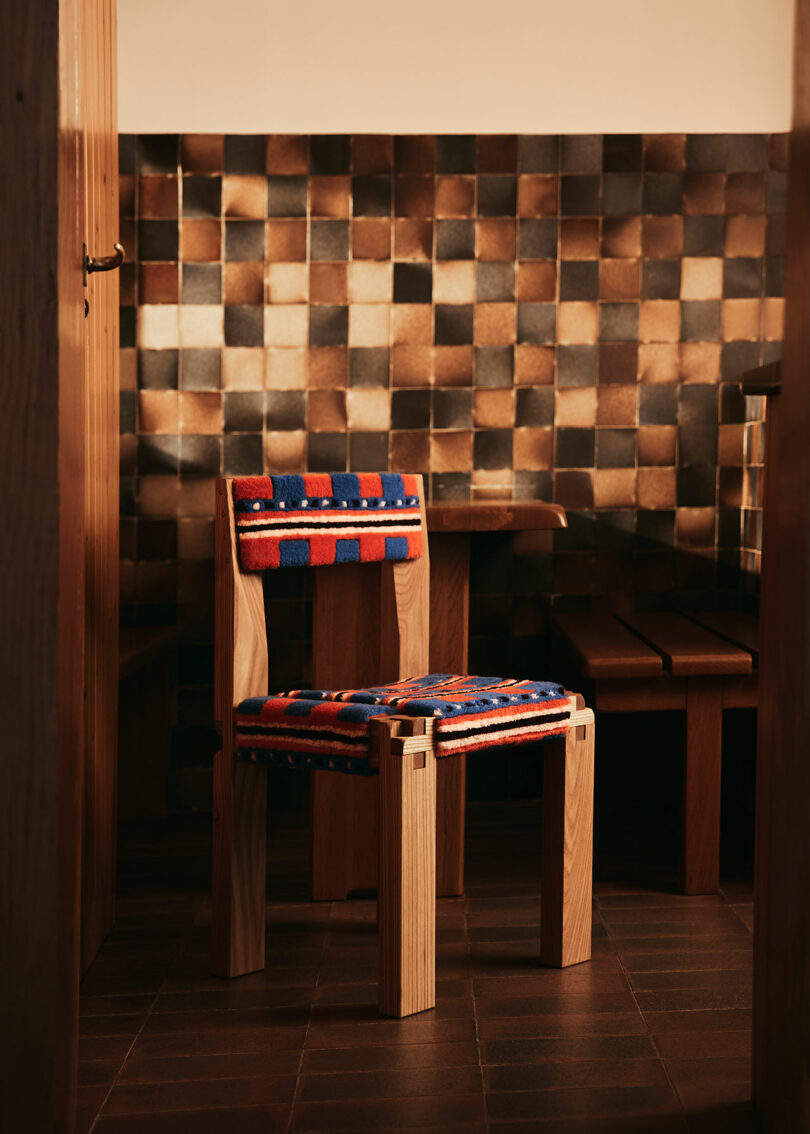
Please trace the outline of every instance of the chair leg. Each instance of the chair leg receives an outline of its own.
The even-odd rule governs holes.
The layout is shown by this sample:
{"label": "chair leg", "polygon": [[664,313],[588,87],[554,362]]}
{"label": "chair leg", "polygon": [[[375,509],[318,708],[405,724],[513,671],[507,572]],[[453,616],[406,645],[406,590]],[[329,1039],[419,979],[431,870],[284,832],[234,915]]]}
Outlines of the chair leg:
{"label": "chair leg", "polygon": [[[400,1018],[435,1007],[436,806],[436,765],[431,735],[410,737],[404,733],[411,727],[432,730],[432,721],[387,719],[371,722],[372,742],[379,768],[380,813],[380,860],[378,910],[379,933],[379,1012]],[[414,751],[422,739],[422,751]]]}
{"label": "chair leg", "polygon": [[681,883],[684,894],[715,893],[719,888],[719,862],[721,806],[722,726],[722,682],[703,677],[698,680],[688,679],[683,764],[681,862]]}
{"label": "chair leg", "polygon": [[234,977],[263,969],[265,965],[266,865],[266,802],[267,774],[264,766],[234,760],[230,750],[217,753],[215,767],[212,909],[212,966],[215,976]]}
{"label": "chair leg", "polygon": [[547,744],[544,754],[541,884],[542,890],[540,959],[543,964],[556,967],[565,967],[589,960],[591,956],[594,763],[594,714],[588,709],[574,712],[566,738]]}

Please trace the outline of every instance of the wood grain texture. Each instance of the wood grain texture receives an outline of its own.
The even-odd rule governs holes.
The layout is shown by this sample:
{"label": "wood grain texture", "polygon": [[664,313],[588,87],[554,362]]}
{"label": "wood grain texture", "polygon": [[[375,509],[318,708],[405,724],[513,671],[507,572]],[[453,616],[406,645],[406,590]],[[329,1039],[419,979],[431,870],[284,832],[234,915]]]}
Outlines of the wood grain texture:
{"label": "wood grain texture", "polygon": [[[380,958],[379,1005],[382,1014],[401,1018],[435,1007],[435,912],[436,762],[433,750],[433,719],[391,718],[370,721],[371,739],[379,772],[380,816],[379,873],[380,877],[378,914]],[[396,751],[396,738],[421,730],[422,752]]]}
{"label": "wood grain texture", "polygon": [[[85,321],[85,537],[86,541],[85,746],[84,815],[82,865],[82,971],[86,969],[114,922],[117,818],[118,609],[119,507],[119,273],[113,271],[89,275],[86,294],[91,308]],[[114,0],[83,0],[85,241],[90,255],[110,255],[118,234],[117,36]]]}
{"label": "wood grain texture", "polygon": [[593,836],[594,748],[594,715],[590,709],[575,709],[566,737],[544,744],[541,880],[541,932],[540,963],[556,967],[564,967],[590,960],[591,953]]}
{"label": "wood grain texture", "polygon": [[722,745],[722,719],[723,703],[721,679],[692,678],[687,681],[687,698],[684,740],[681,822],[681,888],[685,894],[715,893],[719,886],[719,871]]}
{"label": "wood grain texture", "polygon": [[767,473],[765,485],[757,787],[756,891],[755,895],[753,1099],[766,1134],[810,1129],[810,1044],[807,1037],[810,1014],[810,766],[810,528],[810,385],[810,327],[806,316],[810,299],[810,217],[806,206],[810,195],[810,0],[797,0],[794,42],[793,115],[787,219],[786,310],[781,392],[768,402]]}
{"label": "wood grain texture", "polygon": [[751,654],[753,665],[756,669],[759,659],[759,618],[752,614],[741,611],[707,611],[690,613],[690,618],[725,639],[739,646]]}
{"label": "wood grain texture", "polygon": [[503,502],[489,503],[432,504],[427,506],[427,523],[430,532],[460,532],[558,529],[567,527],[566,513],[560,505],[533,501],[519,502]]}
{"label": "wood grain texture", "polygon": [[212,966],[216,975],[234,976],[264,968],[266,882],[266,767],[234,761],[234,707],[246,697],[268,692],[268,663],[261,574],[242,574],[238,563],[233,504],[230,481],[219,479],[216,488],[215,539],[216,571],[216,613],[215,709],[222,745],[214,760],[214,790],[212,909]]}
{"label": "wood grain texture", "polygon": [[677,676],[750,673],[752,669],[751,656],[747,651],[721,639],[714,634],[679,614],[666,612],[662,613],[638,613],[622,616],[624,622],[662,655],[668,671]]}
{"label": "wood grain texture", "polygon": [[555,626],[572,652],[583,674],[592,679],[654,676],[663,673],[663,663],[660,654],[646,644],[626,626],[611,614],[590,613],[586,614],[561,614],[554,617]]}

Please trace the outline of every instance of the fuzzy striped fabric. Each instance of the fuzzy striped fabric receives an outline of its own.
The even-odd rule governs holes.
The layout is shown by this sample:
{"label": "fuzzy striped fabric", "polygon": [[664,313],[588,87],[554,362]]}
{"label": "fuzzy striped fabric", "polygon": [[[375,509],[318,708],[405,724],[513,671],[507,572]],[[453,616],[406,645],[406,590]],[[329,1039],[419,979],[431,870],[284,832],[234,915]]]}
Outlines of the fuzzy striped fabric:
{"label": "fuzzy striped fabric", "polygon": [[416,559],[422,556],[421,510],[416,477],[410,475],[337,473],[234,478],[233,493],[241,568],[249,571],[288,566],[315,566],[342,563]]}
{"label": "fuzzy striped fabric", "polygon": [[523,744],[566,733],[571,709],[562,687],[552,683],[469,676],[430,675],[360,690],[296,690],[271,698],[257,697],[244,701],[238,706],[236,738],[239,757],[259,762],[375,775],[376,770],[368,765],[368,721],[375,717],[399,714],[435,717],[436,757],[441,758],[492,747]]}

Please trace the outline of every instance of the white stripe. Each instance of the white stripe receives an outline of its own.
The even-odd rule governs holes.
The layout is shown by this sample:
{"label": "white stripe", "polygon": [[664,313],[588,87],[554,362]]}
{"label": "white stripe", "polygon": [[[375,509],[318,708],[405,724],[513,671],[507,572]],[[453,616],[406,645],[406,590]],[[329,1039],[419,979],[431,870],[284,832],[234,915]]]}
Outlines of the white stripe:
{"label": "white stripe", "polygon": [[[526,717],[546,716],[556,713],[565,712],[566,704],[557,704],[545,709],[539,706],[543,703],[532,702],[525,707],[526,711],[520,711],[524,706],[503,706],[509,709],[509,717],[504,719],[505,723],[509,720],[519,722]],[[465,717],[451,718],[442,718],[439,727],[440,733],[476,728],[486,727],[487,718],[472,721],[469,715]]]}
{"label": "white stripe", "polygon": [[[301,517],[301,522],[307,525],[318,524],[327,524],[338,519],[342,522],[349,520],[357,520],[372,525],[377,519],[406,521],[421,521],[420,511],[396,510],[381,510],[377,512],[359,512],[355,510],[343,512],[332,511],[310,512]],[[247,528],[261,524],[289,524],[297,519],[295,514],[288,512],[280,514],[274,512],[260,514],[248,513],[240,514],[237,519],[237,526]]]}
{"label": "white stripe", "polygon": [[350,538],[357,535],[369,534],[384,535],[390,538],[398,537],[403,538],[410,534],[414,534],[418,529],[413,528],[395,527],[380,528],[374,525],[370,525],[362,527],[349,527],[329,530],[319,529],[310,525],[302,526],[279,533],[271,531],[239,531],[240,539],[251,540],[256,540],[264,538],[277,538],[295,540],[311,535],[331,535],[338,539]]}
{"label": "white stripe", "polygon": [[493,745],[517,735],[524,736],[534,736],[543,734],[565,726],[566,721],[562,720],[525,728],[514,728],[492,733],[477,733],[460,739],[444,741],[442,737],[442,732],[438,733],[437,751],[455,750],[467,745],[477,743],[484,740]]}

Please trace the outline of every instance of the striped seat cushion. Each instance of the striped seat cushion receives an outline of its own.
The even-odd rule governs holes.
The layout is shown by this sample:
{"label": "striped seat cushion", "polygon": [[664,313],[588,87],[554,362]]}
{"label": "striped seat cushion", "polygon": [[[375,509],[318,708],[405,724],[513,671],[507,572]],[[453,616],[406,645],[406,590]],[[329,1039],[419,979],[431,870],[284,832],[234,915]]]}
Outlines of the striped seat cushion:
{"label": "striped seat cushion", "polygon": [[368,774],[377,772],[368,763],[369,746],[368,721],[374,717],[403,714],[435,718],[436,756],[442,758],[487,748],[528,743],[567,732],[571,705],[561,686],[551,683],[499,678],[435,674],[360,690],[296,690],[278,696],[249,698],[238,705],[236,738],[239,757],[251,761]]}
{"label": "striped seat cushion", "polygon": [[319,566],[342,563],[416,559],[422,556],[421,510],[417,478],[409,474],[326,474],[282,475],[234,478],[233,493],[240,565],[246,571],[289,566]]}

